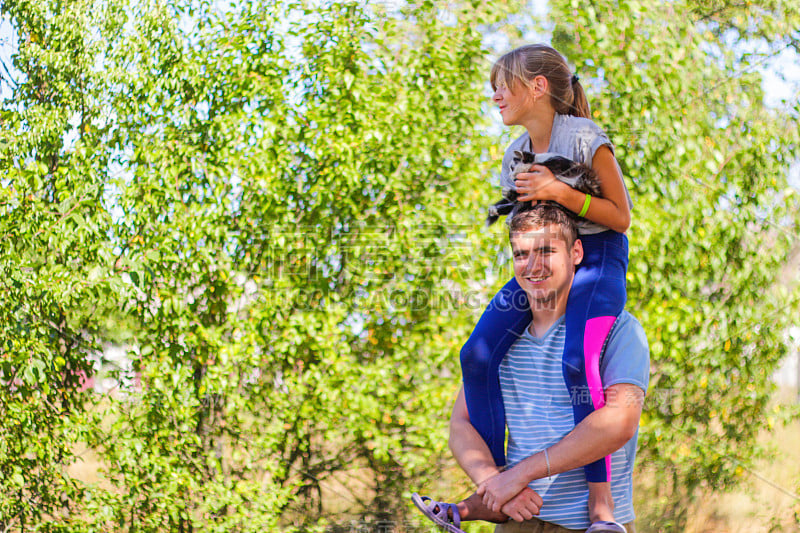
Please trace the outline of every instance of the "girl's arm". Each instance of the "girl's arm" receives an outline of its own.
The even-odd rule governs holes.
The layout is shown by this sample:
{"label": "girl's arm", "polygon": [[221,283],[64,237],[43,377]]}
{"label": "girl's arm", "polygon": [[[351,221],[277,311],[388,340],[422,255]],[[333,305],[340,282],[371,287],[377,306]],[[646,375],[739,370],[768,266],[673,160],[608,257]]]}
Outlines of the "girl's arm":
{"label": "girl's arm", "polygon": [[[630,211],[620,171],[612,152],[608,146],[604,145],[597,149],[592,161],[592,167],[599,179],[603,198],[593,197],[584,218],[605,226],[622,234],[630,227]],[[520,201],[547,200],[555,201],[575,213],[579,213],[584,205],[585,194],[556,179],[550,170],[541,165],[533,165],[531,172],[519,174],[516,181],[516,186]]]}

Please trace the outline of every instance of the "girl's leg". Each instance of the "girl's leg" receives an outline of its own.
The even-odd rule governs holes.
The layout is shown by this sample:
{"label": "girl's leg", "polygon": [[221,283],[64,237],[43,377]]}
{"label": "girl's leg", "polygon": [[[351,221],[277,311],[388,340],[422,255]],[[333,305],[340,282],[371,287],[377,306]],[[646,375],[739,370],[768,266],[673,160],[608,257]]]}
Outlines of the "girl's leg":
{"label": "girl's leg", "polygon": [[[599,234],[580,237],[584,246],[584,258],[576,273],[570,292],[566,314],[566,334],[563,367],[564,380],[571,395],[574,419],[576,425],[592,412],[604,405],[604,393],[600,373],[600,360],[605,343],[617,317],[623,310],[626,298],[625,281],[628,253],[626,236],[610,231]],[[590,501],[595,504],[590,514],[595,511],[600,514],[592,519],[612,520],[613,502],[610,489],[611,463],[610,456],[584,467],[590,490]]]}
{"label": "girl's leg", "polygon": [[[442,521],[458,526],[461,522],[470,521],[485,521],[495,523],[503,523],[509,520],[508,516],[501,512],[494,512],[483,504],[482,497],[475,492],[468,497],[455,504],[437,501],[427,497],[412,493],[412,501],[419,510],[424,514],[440,525]],[[431,517],[432,513],[436,518]]]}
{"label": "girl's leg", "polygon": [[531,322],[531,314],[526,294],[513,277],[491,301],[460,353],[466,404],[470,421],[487,444],[497,465],[502,467],[505,463],[505,416],[499,382],[499,366],[504,356],[516,340]]}

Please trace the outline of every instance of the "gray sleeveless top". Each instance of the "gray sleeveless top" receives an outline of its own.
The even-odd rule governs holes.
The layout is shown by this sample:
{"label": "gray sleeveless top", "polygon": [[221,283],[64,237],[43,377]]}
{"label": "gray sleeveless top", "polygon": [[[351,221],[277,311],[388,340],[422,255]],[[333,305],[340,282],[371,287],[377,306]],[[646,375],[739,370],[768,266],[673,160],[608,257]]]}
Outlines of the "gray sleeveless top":
{"label": "gray sleeveless top", "polygon": [[[608,137],[602,129],[589,119],[567,115],[555,114],[547,153],[537,154],[536,161],[543,161],[554,155],[558,155],[591,166],[594,155],[599,147],[605,145],[614,151],[613,145]],[[515,188],[511,175],[511,167],[513,166],[514,150],[525,150],[532,152],[529,134],[526,130],[522,135],[513,141],[506,151],[503,159],[500,182],[502,187]],[[580,219],[578,223],[578,232],[585,235],[599,233],[610,229],[585,219]],[[627,188],[623,182],[628,203],[631,208],[633,204]]]}

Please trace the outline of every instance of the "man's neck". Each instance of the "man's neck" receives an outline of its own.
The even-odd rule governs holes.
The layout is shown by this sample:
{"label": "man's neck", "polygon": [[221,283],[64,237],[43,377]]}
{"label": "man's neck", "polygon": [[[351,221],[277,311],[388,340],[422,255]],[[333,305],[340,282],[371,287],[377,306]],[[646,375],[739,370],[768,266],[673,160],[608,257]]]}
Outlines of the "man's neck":
{"label": "man's neck", "polygon": [[533,319],[529,327],[529,331],[534,337],[539,338],[545,335],[554,324],[565,314],[566,306],[566,300],[564,300],[563,305],[558,305],[562,302],[553,302],[555,305],[549,305],[545,302],[534,302],[531,307]]}

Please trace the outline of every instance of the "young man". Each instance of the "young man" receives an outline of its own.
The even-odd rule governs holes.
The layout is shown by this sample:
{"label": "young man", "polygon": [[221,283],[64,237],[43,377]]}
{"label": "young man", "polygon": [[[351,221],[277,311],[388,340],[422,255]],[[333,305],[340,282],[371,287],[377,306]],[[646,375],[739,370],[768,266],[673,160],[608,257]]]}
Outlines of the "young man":
{"label": "young man", "polygon": [[[577,238],[574,222],[566,212],[552,204],[540,204],[518,210],[509,217],[510,236],[514,260],[515,277],[528,296],[534,318],[525,333],[517,340],[503,360],[500,370],[500,386],[505,407],[508,433],[508,468],[502,472],[496,465],[489,449],[470,422],[462,387],[451,415],[450,447],[457,461],[478,487],[476,493],[458,504],[441,503],[414,495],[413,500],[423,513],[451,533],[458,533],[461,520],[485,520],[498,523],[497,533],[584,531],[590,524],[588,509],[588,488],[582,466],[612,454],[612,491],[616,517],[633,532],[632,473],[640,413],[649,375],[649,353],[642,328],[630,314],[623,312],[617,320],[608,341],[600,366],[606,404],[575,426],[571,404],[577,394],[589,394],[589,391],[567,391],[563,376],[564,313],[575,269],[583,257],[582,245]],[[604,531],[594,526],[591,531]]]}

